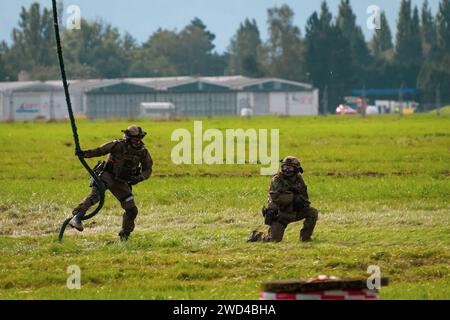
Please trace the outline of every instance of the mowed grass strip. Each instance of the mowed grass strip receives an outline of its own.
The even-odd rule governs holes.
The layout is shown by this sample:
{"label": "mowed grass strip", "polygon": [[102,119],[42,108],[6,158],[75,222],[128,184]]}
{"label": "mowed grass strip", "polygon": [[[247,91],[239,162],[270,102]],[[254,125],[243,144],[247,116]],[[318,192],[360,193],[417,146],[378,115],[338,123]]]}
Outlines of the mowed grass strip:
{"label": "mowed grass strip", "polygon": [[[56,243],[57,231],[74,206],[89,192],[87,175],[74,157],[70,129],[67,123],[26,123],[0,124],[0,298],[7,299],[258,299],[260,282],[275,279],[303,278],[324,274],[340,276],[364,276],[369,265],[380,265],[383,276],[391,278],[391,284],[380,292],[383,299],[449,299],[450,277],[449,203],[450,187],[450,116],[415,115],[410,117],[386,116],[380,117],[234,118],[202,119],[204,128],[280,129],[281,156],[292,154],[302,159],[311,200],[321,212],[313,243],[304,244],[297,242],[301,223],[290,224],[282,244],[246,244],[246,237],[252,229],[265,230],[260,211],[266,200],[270,177],[259,176],[260,165],[174,165],[169,156],[175,143],[170,140],[172,131],[181,127],[192,131],[194,118],[175,122],[131,121],[143,126],[150,134],[146,140],[155,162],[155,176],[134,189],[140,211],[136,231],[128,244],[117,241],[122,211],[117,201],[108,194],[103,212],[86,223],[86,232],[67,231],[63,244]],[[80,121],[79,128],[83,148],[91,148],[120,136],[120,130],[128,126],[130,121]],[[80,265],[82,290],[69,290],[66,286],[69,265]]]}

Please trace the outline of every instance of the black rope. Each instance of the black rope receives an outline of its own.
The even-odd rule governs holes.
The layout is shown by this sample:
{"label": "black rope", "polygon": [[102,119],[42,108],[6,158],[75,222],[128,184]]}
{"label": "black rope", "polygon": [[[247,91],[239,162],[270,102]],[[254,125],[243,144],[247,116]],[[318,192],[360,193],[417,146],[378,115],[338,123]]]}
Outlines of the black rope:
{"label": "black rope", "polygon": [[[98,206],[93,212],[83,217],[82,220],[87,220],[95,216],[101,209],[103,207],[105,195],[105,187],[103,183],[89,166],[80,152],[81,151],[75,118],[74,118],[67,80],[66,76],[60,36],[56,0],[52,0],[54,24],[54,27],[56,39],[57,49],[60,67],[62,80],[64,88],[67,106],[72,130],[76,153],[80,162],[92,177],[99,191],[100,199]],[[64,221],[59,232],[58,241],[61,242],[66,228],[72,216]]]}

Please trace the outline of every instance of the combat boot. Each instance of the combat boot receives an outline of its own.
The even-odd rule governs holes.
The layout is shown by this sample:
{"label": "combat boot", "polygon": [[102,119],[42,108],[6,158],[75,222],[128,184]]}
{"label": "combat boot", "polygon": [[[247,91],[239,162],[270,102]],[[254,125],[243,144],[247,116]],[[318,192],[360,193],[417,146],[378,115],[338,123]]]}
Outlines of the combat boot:
{"label": "combat boot", "polygon": [[125,211],[123,215],[122,222],[122,227],[118,235],[119,235],[121,241],[127,241],[130,235],[133,231],[135,227],[135,219],[137,215],[138,211],[136,207],[134,207]]}
{"label": "combat boot", "polygon": [[69,226],[81,232],[85,229],[84,228],[82,224],[82,219],[84,215],[85,214],[79,213],[75,214],[74,213],[74,217],[69,221]]}
{"label": "combat boot", "polygon": [[118,235],[119,235],[121,241],[128,241],[129,236],[130,234],[125,232],[122,230],[121,230]]}
{"label": "combat boot", "polygon": [[255,230],[251,232],[247,239],[247,242],[254,242],[261,241],[263,234],[263,232],[259,232],[256,230]]}

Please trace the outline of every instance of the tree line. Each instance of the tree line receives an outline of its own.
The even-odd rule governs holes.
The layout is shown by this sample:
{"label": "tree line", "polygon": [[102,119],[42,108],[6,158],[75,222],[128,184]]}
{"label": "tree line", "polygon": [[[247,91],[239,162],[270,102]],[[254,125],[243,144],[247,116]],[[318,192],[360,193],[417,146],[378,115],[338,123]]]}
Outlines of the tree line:
{"label": "tree line", "polygon": [[[385,88],[416,87],[420,89],[422,102],[434,102],[438,89],[442,100],[450,102],[450,0],[440,0],[438,11],[434,16],[427,0],[419,8],[411,5],[411,0],[402,0],[394,36],[383,11],[379,17],[380,28],[375,30],[371,40],[366,42],[361,27],[356,24],[356,17],[349,0],[341,0],[337,14],[334,18],[325,0],[318,12],[313,12],[307,20],[304,35],[294,23],[294,11],[287,4],[267,9],[268,40],[261,39],[259,27],[254,19],[246,19],[240,24],[225,53],[217,53],[214,44],[215,36],[199,18],[195,18],[180,31],[159,29],[149,36],[148,40],[141,44],[129,33],[121,35],[118,29],[105,22],[81,20],[81,30],[64,30],[62,36],[68,76],[72,79],[175,76],[179,75],[204,76],[239,75],[254,77],[276,77],[296,81],[311,83],[321,91],[321,100],[326,99],[332,105],[342,102],[343,97],[350,94],[352,88]],[[59,79],[51,10],[40,7],[39,3],[34,3],[28,8],[22,8],[17,26],[12,31],[12,43],[0,42],[0,81],[15,81],[22,70],[28,71],[32,80]],[[327,111],[320,103],[321,112]]]}

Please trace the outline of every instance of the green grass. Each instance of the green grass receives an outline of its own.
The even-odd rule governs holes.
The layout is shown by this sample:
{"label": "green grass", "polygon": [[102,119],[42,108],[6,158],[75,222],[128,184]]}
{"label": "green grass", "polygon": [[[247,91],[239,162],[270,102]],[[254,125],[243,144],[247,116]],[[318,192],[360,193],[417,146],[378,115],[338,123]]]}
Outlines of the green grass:
{"label": "green grass", "polygon": [[[450,115],[450,104],[449,106],[445,106],[440,108],[439,111],[440,115],[444,115],[446,116]],[[438,111],[436,110],[431,111],[433,112],[429,112],[432,114],[436,115]]]}
{"label": "green grass", "polygon": [[[68,123],[28,123],[0,124],[0,299],[258,299],[260,282],[275,279],[304,278],[323,274],[339,276],[365,276],[368,265],[380,265],[383,276],[390,277],[391,284],[380,291],[382,299],[450,299],[450,202],[450,117],[430,115],[403,116],[286,118],[280,117],[202,119],[204,128],[280,128],[281,155],[296,155],[301,158],[313,206],[321,210],[313,244],[298,243],[299,222],[289,226],[284,241],[278,244],[246,244],[245,239],[252,229],[265,230],[259,209],[265,204],[270,177],[259,176],[260,165],[173,165],[169,155],[175,143],[170,141],[172,131],[178,128],[192,129],[194,119],[170,122],[136,121],[150,133],[146,141],[155,162],[154,177],[134,188],[139,211],[136,231],[128,243],[117,242],[122,212],[117,201],[108,193],[105,206],[100,214],[87,222],[84,234],[68,230],[61,245],[55,242],[60,224],[73,208],[89,191],[87,174],[73,155],[72,137]],[[116,137],[129,121],[80,121],[79,132],[83,148],[91,148]],[[80,265],[82,290],[67,290],[67,267],[71,265]]]}

